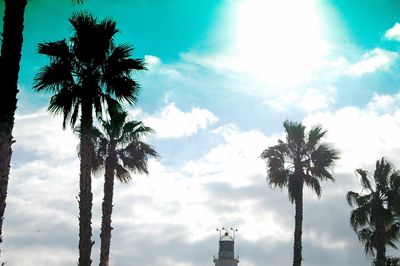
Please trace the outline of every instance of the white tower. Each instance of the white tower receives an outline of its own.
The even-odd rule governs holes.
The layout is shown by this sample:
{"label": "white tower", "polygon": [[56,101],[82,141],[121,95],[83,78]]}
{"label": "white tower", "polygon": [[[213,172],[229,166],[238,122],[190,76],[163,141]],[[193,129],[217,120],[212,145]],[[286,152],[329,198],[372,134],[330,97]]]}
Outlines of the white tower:
{"label": "white tower", "polygon": [[223,229],[218,229],[216,230],[220,232],[219,239],[219,247],[218,256],[214,256],[214,260],[215,266],[238,266],[239,261],[239,257],[235,255],[234,251],[235,241],[235,232],[238,230],[236,229],[231,228],[233,237],[232,235],[231,237],[228,232],[225,228],[221,228]]}

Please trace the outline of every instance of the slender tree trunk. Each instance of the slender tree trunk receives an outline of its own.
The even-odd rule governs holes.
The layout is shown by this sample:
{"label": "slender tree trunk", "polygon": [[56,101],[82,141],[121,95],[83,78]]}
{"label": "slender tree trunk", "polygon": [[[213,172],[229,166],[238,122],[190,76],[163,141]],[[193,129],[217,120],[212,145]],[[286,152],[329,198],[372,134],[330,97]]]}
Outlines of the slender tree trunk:
{"label": "slender tree trunk", "polygon": [[5,11],[3,19],[3,28],[0,66],[1,94],[0,101],[0,244],[3,240],[2,228],[6,204],[6,201],[12,151],[11,146],[13,142],[12,132],[14,124],[14,117],[17,106],[17,95],[18,91],[17,87],[21,56],[22,45],[23,41],[24,15],[27,0],[5,0]]}
{"label": "slender tree trunk", "polygon": [[112,229],[111,224],[112,220],[111,220],[113,204],[113,197],[114,175],[114,169],[116,164],[115,143],[110,142],[108,153],[109,154],[106,160],[105,173],[104,192],[104,196],[102,206],[102,224],[100,237],[101,239],[100,262],[99,266],[109,266],[109,253],[110,249],[111,233]]}
{"label": "slender tree trunk", "polygon": [[92,153],[93,148],[91,132],[92,124],[92,105],[90,102],[83,100],[82,106],[81,127],[81,134],[80,139],[81,143],[80,148],[80,183],[79,206],[79,266],[87,266],[91,265],[91,249],[94,243],[91,239],[92,233],[91,223],[92,213],[92,206],[93,196],[91,190],[91,185]]}
{"label": "slender tree trunk", "polygon": [[376,247],[377,251],[376,260],[376,266],[385,266],[386,264],[386,246],[385,248],[386,242],[386,233],[384,220],[383,215],[379,214],[376,219]]}
{"label": "slender tree trunk", "polygon": [[299,181],[300,185],[299,183],[298,187],[299,190],[295,198],[295,222],[294,243],[294,253],[293,266],[300,266],[302,261],[302,234],[303,212],[303,182]]}

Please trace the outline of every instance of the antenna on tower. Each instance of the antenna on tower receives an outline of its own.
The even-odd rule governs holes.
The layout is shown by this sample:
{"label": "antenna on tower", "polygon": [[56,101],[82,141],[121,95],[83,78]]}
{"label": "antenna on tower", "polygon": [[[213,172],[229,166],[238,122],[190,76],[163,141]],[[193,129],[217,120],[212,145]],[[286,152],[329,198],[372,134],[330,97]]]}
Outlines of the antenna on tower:
{"label": "antenna on tower", "polygon": [[223,228],[218,228],[215,230],[219,232],[219,237],[221,240],[222,234],[223,231],[227,232],[228,231],[224,228],[226,227],[221,227]]}
{"label": "antenna on tower", "polygon": [[233,239],[234,240],[235,240],[235,236],[237,231],[239,230],[237,229],[235,229],[231,227],[230,231],[231,230],[232,231]]}
{"label": "antenna on tower", "polygon": [[238,232],[238,229],[237,228],[233,228],[231,227],[232,234],[233,236],[234,244],[236,244],[236,248],[237,252],[235,253],[237,253],[237,257],[239,257],[239,244],[236,240],[235,242],[236,238],[236,232]]}

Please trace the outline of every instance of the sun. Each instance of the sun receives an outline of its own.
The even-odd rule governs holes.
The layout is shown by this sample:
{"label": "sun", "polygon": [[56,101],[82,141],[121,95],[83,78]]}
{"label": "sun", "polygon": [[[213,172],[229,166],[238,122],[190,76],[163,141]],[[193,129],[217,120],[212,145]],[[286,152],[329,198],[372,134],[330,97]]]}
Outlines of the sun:
{"label": "sun", "polygon": [[322,37],[321,16],[319,8],[314,0],[305,0],[301,1],[295,0],[242,0],[235,6],[234,39],[233,49],[235,54],[231,63],[240,70],[246,72],[267,83],[278,85],[302,83],[307,81],[320,66],[324,57],[328,52],[329,46],[326,40]]}

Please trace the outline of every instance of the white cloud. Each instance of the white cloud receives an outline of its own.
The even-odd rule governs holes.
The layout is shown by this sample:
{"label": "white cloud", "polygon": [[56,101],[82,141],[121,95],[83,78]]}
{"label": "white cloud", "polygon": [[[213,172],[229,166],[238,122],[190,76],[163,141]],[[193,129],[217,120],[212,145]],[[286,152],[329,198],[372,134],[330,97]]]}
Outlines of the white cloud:
{"label": "white cloud", "polygon": [[362,57],[362,60],[356,63],[349,66],[348,71],[349,75],[360,76],[367,74],[372,73],[380,69],[387,70],[398,57],[398,53],[385,50],[378,48],[376,48],[371,51],[366,52]]}
{"label": "white cloud", "polygon": [[384,36],[386,36],[384,37],[390,40],[393,40],[400,41],[400,25],[399,23],[395,23],[395,25],[391,28],[386,31]]}
{"label": "white cloud", "polygon": [[157,66],[161,65],[161,59],[158,57],[151,55],[145,55],[144,57],[144,61],[146,65],[146,67],[150,69],[150,70]]}
{"label": "white cloud", "polygon": [[32,114],[24,115],[16,115],[15,122],[14,137],[17,142],[13,145],[17,149],[21,149],[26,152],[33,152],[40,156],[50,156],[62,160],[69,159],[76,155],[78,139],[72,132],[71,129],[62,130],[62,120],[60,116],[54,117],[44,110]]}
{"label": "white cloud", "polygon": [[[269,138],[259,131],[253,130],[242,132],[234,124],[227,124],[213,130],[214,134],[223,138],[223,142],[210,150],[207,154],[196,160],[191,160],[186,163],[182,169],[185,173],[195,177],[202,176],[202,179],[224,182],[229,182],[230,178],[235,178],[234,186],[241,186],[246,185],[250,181],[247,177],[258,174],[264,169],[263,164],[258,158],[264,147],[271,145],[277,140],[276,136]],[[224,174],[220,175],[222,171]]]}
{"label": "white cloud", "polygon": [[[150,160],[150,177],[136,176],[129,185],[116,183],[113,220],[112,257],[115,264],[125,265],[134,259],[144,265],[154,265],[162,260],[167,261],[165,265],[203,265],[210,260],[217,240],[214,236],[215,228],[222,225],[239,227],[239,241],[243,246],[242,260],[259,266],[259,256],[251,252],[259,246],[287,251],[292,243],[293,225],[293,209],[287,198],[287,192],[269,189],[265,179],[265,163],[258,157],[263,149],[275,144],[282,131],[268,136],[256,129],[244,131],[234,124],[226,124],[207,132],[218,140],[215,146],[196,158],[189,158],[176,167],[167,166],[163,161]],[[10,264],[25,263],[25,258],[33,256],[25,242],[32,246],[41,246],[32,260],[41,265],[54,264],[56,255],[63,256],[56,265],[64,266],[74,262],[77,248],[77,203],[75,197],[78,191],[78,162],[74,149],[67,150],[69,160],[62,162],[51,156],[55,151],[44,149],[12,172],[7,209],[4,252]],[[355,237],[343,229],[331,228],[333,224],[342,226],[350,231],[348,224],[348,210],[344,200],[344,191],[358,182],[352,172],[356,167],[371,166],[381,153],[394,155],[399,147],[396,140],[400,132],[400,113],[383,115],[349,106],[335,112],[327,112],[311,115],[304,120],[307,125],[321,123],[328,129],[328,140],[341,151],[342,157],[337,166],[338,173],[346,176],[337,178],[337,184],[323,184],[323,199],[316,202],[316,195],[305,194],[305,209],[304,244],[318,250],[307,255],[310,261],[318,261],[314,265],[320,265],[316,253],[325,252],[337,254],[358,251],[360,260],[365,259]],[[102,178],[94,180],[93,188],[94,196],[93,233],[96,243],[93,249],[93,259],[96,264],[98,254],[102,182]],[[169,112],[178,112],[178,121],[192,121],[192,116],[197,117],[197,111],[183,112],[172,104],[164,109],[168,115],[156,114],[157,119],[171,120]],[[205,115],[200,111],[201,123],[195,123],[191,130],[180,130],[189,134],[210,123],[210,114]],[[45,119],[32,120],[31,128],[41,128],[50,123]],[[277,265],[289,264],[290,257],[278,256]],[[158,256],[149,260],[146,251],[157,248]],[[333,223],[328,227],[310,226],[317,220],[319,224]],[[58,124],[53,134],[62,134],[62,129]],[[322,235],[322,245],[316,245],[318,235]],[[190,253],[182,257],[183,246]],[[342,202],[339,209],[332,202]],[[39,135],[33,135],[31,141],[35,142]],[[333,211],[329,207],[336,209],[334,217],[330,215]],[[191,118],[179,118],[182,114]],[[175,146],[178,154],[181,147]],[[202,257],[194,258],[200,252]]]}
{"label": "white cloud", "polygon": [[165,107],[164,107],[162,111],[154,115],[143,118],[143,122],[147,125],[154,129],[156,133],[156,137],[161,138],[177,138],[189,136],[196,134],[199,129],[204,129],[208,126],[218,121],[217,117],[215,116],[209,111],[205,109],[197,108],[192,108],[190,112],[184,112],[177,108],[175,103],[171,103]]}
{"label": "white cloud", "polygon": [[333,60],[325,62],[319,73],[323,79],[334,79],[339,78],[345,76],[351,76],[357,78],[369,74],[375,73],[379,71],[386,71],[390,70],[393,65],[400,55],[396,52],[391,51],[378,48],[374,48],[376,49],[369,50],[361,54],[358,60],[350,60],[344,56],[340,56]]}
{"label": "white cloud", "polygon": [[319,113],[307,116],[304,120],[307,125],[322,124],[324,128],[328,130],[328,139],[341,153],[341,158],[338,162],[338,170],[341,172],[346,172],[350,173],[356,169],[368,165],[373,165],[381,156],[387,156],[391,159],[400,160],[398,153],[400,149],[400,145],[398,141],[398,137],[400,133],[400,111],[397,111],[392,114],[379,114],[368,110],[364,110],[354,107],[347,107],[334,112],[329,112]]}
{"label": "white cloud", "polygon": [[397,93],[393,95],[381,94],[375,93],[373,97],[367,106],[368,110],[382,114],[383,113],[392,113],[399,109],[400,103],[400,92]]}
{"label": "white cloud", "polygon": [[280,112],[288,112],[291,110],[299,109],[304,112],[309,113],[316,112],[314,111],[324,110],[328,108],[330,104],[334,103],[336,99],[336,90],[333,86],[329,86],[322,89],[310,88],[303,91],[297,90],[293,90],[289,91],[286,95],[267,100],[264,103],[269,107],[275,111]]}
{"label": "white cloud", "polygon": [[349,243],[344,240],[341,239],[337,240],[332,239],[332,236],[322,232],[318,232],[311,230],[306,231],[308,232],[304,232],[303,238],[305,239],[309,239],[311,242],[321,246],[329,250],[343,250],[349,247]]}
{"label": "white cloud", "polygon": [[175,66],[173,65],[168,64],[164,64],[160,58],[156,56],[152,55],[146,55],[145,54],[144,59],[146,66],[150,72],[150,73],[159,75],[160,74],[165,76],[169,78],[170,79],[179,80],[183,80],[187,79],[187,78],[181,75],[179,68],[179,64]]}

